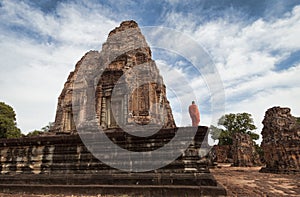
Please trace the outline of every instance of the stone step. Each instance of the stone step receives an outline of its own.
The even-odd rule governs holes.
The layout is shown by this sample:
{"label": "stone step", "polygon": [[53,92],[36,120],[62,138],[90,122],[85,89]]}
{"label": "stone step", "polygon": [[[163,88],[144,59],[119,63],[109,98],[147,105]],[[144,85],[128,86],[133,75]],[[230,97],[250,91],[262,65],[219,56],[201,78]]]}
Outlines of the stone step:
{"label": "stone step", "polygon": [[102,173],[95,174],[32,174],[22,174],[22,176],[18,175],[0,175],[0,184],[30,184],[69,185],[75,185],[106,184],[123,185],[121,184],[132,185],[190,185],[217,186],[216,181],[210,173],[105,173],[107,174]]}
{"label": "stone step", "polygon": [[221,186],[198,186],[176,185],[94,185],[65,185],[31,184],[4,184],[0,183],[0,190],[1,192],[17,194],[36,194],[69,195],[111,195],[116,196],[123,195],[128,196],[159,197],[169,197],[167,196],[177,197],[190,196],[188,197],[213,196],[226,196],[226,190]]}
{"label": "stone step", "polygon": [[[51,172],[51,174],[57,174],[61,173],[66,174],[80,174],[84,172],[87,173],[100,173],[100,172],[104,174],[108,172],[114,173],[118,171],[98,161],[99,162],[83,163],[84,162],[78,163],[72,163],[68,162],[47,164],[46,163],[34,165],[24,164],[10,164],[6,164],[5,169],[2,166],[2,173],[5,174],[6,172],[14,174],[14,172],[27,174],[40,173],[47,173]],[[194,172],[203,173],[209,173],[207,165],[203,164],[196,164],[196,162],[187,163],[183,163],[183,162],[179,160],[175,160],[175,161],[168,165],[160,169],[155,170],[155,172],[182,173]],[[143,163],[138,163],[141,164]]]}

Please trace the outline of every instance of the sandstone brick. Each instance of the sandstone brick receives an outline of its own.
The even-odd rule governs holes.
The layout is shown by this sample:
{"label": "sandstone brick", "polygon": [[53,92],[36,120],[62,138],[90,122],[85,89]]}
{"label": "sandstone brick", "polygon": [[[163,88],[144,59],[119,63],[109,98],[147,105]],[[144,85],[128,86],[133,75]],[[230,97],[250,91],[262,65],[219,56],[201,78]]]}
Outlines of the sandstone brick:
{"label": "sandstone brick", "polygon": [[253,140],[251,138],[248,134],[240,133],[236,133],[233,137],[232,153],[233,159],[233,166],[248,167],[257,166],[261,165],[260,158],[257,152],[256,151]]}
{"label": "sandstone brick", "polygon": [[264,126],[262,132],[263,140],[261,145],[264,152],[264,158],[266,162],[266,167],[261,169],[261,172],[288,173],[300,173],[300,126],[297,122],[295,117],[290,114],[290,108],[274,107],[267,110],[263,122]]}

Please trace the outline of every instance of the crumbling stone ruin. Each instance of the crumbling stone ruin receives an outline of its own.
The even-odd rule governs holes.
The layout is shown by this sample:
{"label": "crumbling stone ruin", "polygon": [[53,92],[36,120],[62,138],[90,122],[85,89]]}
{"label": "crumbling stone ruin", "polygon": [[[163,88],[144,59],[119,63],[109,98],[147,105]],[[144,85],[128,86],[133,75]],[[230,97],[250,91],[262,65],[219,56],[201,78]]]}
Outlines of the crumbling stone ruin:
{"label": "crumbling stone ruin", "polygon": [[254,143],[251,138],[248,134],[238,133],[237,133],[233,135],[233,144],[231,145],[215,145],[213,148],[214,161],[220,163],[232,163],[233,166],[248,167],[254,166],[258,166],[262,165],[261,162],[260,157],[255,148]]}
{"label": "crumbling stone ruin", "polygon": [[[87,96],[83,95],[79,100],[74,102],[72,95],[75,89],[83,88],[80,83],[75,81],[80,69],[91,70],[103,70],[102,75],[99,79],[95,92],[97,120],[103,129],[108,129],[117,128],[121,125],[140,124],[140,125],[153,124],[163,125],[163,128],[174,128],[175,124],[170,106],[166,96],[166,89],[163,80],[155,63],[151,57],[151,51],[136,22],[132,21],[124,21],[121,25],[110,32],[106,42],[103,45],[101,52],[95,51],[91,51],[85,54],[80,61],[76,64],[75,71],[71,72],[58,99],[58,103],[54,127],[52,130],[58,133],[75,133],[76,131],[72,106],[77,103],[84,103],[83,99]],[[107,60],[115,50],[116,55],[108,63]],[[118,36],[124,32],[131,36]],[[131,49],[130,46],[140,45],[139,48],[135,48]],[[86,114],[89,112],[76,112],[77,113]],[[117,51],[121,51],[119,55]],[[82,82],[87,84],[87,81]]]}
{"label": "crumbling stone ruin", "polygon": [[233,162],[233,166],[248,167],[257,166],[261,165],[260,158],[255,148],[254,143],[251,138],[250,135],[242,133],[235,133],[233,137],[233,144],[231,148],[232,150]]}
{"label": "crumbling stone ruin", "polygon": [[295,117],[293,117],[290,113],[291,110],[288,108],[274,107],[267,110],[263,122],[262,122],[264,126],[262,132],[263,140],[261,145],[264,152],[264,158],[266,163],[266,167],[262,168],[260,172],[285,173],[300,173],[300,126],[297,122]]}
{"label": "crumbling stone ruin", "polygon": [[[109,33],[107,41],[103,45],[101,52],[95,51],[88,52],[76,65],[75,71],[71,72],[59,98],[55,122],[54,131],[62,135],[39,136],[16,139],[0,139],[0,191],[25,193],[76,194],[106,195],[151,196],[213,196],[226,195],[226,190],[218,184],[209,171],[207,158],[203,154],[208,146],[208,128],[203,126],[193,127],[176,128],[169,103],[166,97],[165,86],[156,66],[151,57],[151,52],[135,21],[126,21]],[[144,166],[158,162],[173,154],[176,149],[180,155],[160,168],[136,173],[133,168],[125,172],[106,163],[101,159],[109,159],[115,163],[123,165],[125,160],[129,160],[129,167],[135,166]],[[143,137],[126,132],[119,125],[161,125],[161,129],[151,136]],[[78,131],[86,125],[74,125],[77,120],[85,120],[89,123],[95,123],[107,131],[103,134],[109,139],[95,137],[101,132],[85,129],[83,134]],[[181,137],[167,147],[161,156],[147,163],[145,158],[151,158],[155,151],[169,144],[180,133]],[[96,151],[104,151],[105,158],[100,158],[89,147],[97,146]],[[141,153],[140,160],[130,157],[129,152]],[[128,152],[123,152],[114,151],[116,147],[121,147]],[[143,128],[137,127],[136,133],[143,132]],[[83,142],[83,135],[89,140],[88,144]],[[82,109],[78,108],[79,104],[86,107]],[[94,108],[96,117],[91,116]],[[186,148],[182,149],[182,144],[187,144]],[[85,74],[93,78],[84,78]],[[148,83],[151,79],[155,79],[153,83]],[[88,105],[94,100],[95,105]],[[79,94],[74,98],[73,93]],[[136,48],[138,42],[141,47]],[[88,92],[91,88],[95,92]],[[146,83],[136,84],[141,81]]]}
{"label": "crumbling stone ruin", "polygon": [[233,163],[232,150],[231,151],[232,147],[231,145],[214,145],[212,149],[214,159],[213,157],[213,159],[215,162],[222,163]]}

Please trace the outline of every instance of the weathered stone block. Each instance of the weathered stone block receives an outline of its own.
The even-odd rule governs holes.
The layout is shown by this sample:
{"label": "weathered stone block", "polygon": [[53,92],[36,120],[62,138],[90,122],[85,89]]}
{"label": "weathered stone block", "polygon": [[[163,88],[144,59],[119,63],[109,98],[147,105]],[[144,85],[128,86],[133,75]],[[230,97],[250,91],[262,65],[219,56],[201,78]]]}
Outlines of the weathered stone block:
{"label": "weathered stone block", "polygon": [[219,163],[231,163],[233,162],[232,151],[232,146],[230,145],[214,145],[212,150],[213,160]]}
{"label": "weathered stone block", "polygon": [[250,135],[242,133],[236,133],[233,137],[232,153],[233,159],[233,166],[248,167],[256,166],[260,166],[261,165],[260,158],[255,148],[254,143],[251,138]]}
{"label": "weathered stone block", "polygon": [[274,107],[267,110],[263,122],[264,126],[262,132],[263,140],[261,145],[264,152],[264,158],[266,162],[266,167],[261,169],[261,172],[286,173],[300,173],[300,126],[298,122],[297,124],[296,118],[291,115],[289,108]]}

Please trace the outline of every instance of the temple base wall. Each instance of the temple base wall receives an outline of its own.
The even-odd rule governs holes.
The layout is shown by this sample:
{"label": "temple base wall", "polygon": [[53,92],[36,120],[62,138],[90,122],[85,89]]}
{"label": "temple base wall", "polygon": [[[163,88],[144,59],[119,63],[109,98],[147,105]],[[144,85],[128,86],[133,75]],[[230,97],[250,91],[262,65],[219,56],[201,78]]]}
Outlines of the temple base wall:
{"label": "temple base wall", "polygon": [[[17,192],[40,192],[51,193],[61,191],[65,193],[84,193],[119,194],[151,196],[160,196],[164,195],[181,196],[183,191],[190,196],[201,196],[202,194],[225,195],[226,191],[221,187],[217,183],[209,171],[208,166],[208,158],[201,156],[204,149],[209,148],[207,141],[207,127],[198,127],[197,133],[187,149],[178,158],[168,165],[159,169],[145,172],[126,172],[111,167],[103,163],[93,156],[82,142],[79,135],[45,136],[16,139],[0,140],[0,154],[1,158],[0,169],[0,191]],[[149,151],[154,150],[163,146],[171,140],[176,134],[178,128],[173,129],[162,129],[151,137],[143,138],[131,136],[119,130],[113,130],[106,134],[115,144],[132,151]],[[187,134],[196,128],[189,127],[182,128]],[[117,155],[121,158],[127,155]]]}

